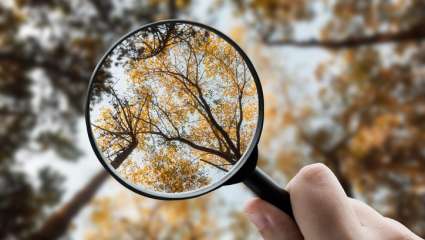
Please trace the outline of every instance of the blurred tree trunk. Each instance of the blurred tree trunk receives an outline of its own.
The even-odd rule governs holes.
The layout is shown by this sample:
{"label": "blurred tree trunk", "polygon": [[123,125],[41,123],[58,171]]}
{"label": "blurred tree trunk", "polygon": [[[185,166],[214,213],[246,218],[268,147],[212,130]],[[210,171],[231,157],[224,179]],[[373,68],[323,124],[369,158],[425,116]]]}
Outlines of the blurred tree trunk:
{"label": "blurred tree trunk", "polygon": [[176,0],[169,0],[168,3],[168,14],[170,19],[172,19],[176,18],[177,12]]}
{"label": "blurred tree trunk", "polygon": [[100,187],[105,181],[109,175],[107,171],[102,170],[94,176],[88,183],[88,184],[73,196],[70,201],[47,218],[47,219],[42,225],[40,229],[29,237],[29,239],[36,240],[44,240],[57,239],[64,235],[73,219],[83,208],[92,198]]}
{"label": "blurred tree trunk", "polygon": [[[48,217],[46,221],[42,225],[40,229],[32,235],[29,239],[36,240],[46,240],[57,239],[65,234],[69,226],[73,219],[91,200],[97,191],[105,181],[109,175],[108,172],[103,169],[93,177],[80,191],[75,194],[73,198],[61,208]],[[122,163],[132,152],[138,144],[137,140],[134,139],[131,145],[116,156],[114,160],[110,163]]]}

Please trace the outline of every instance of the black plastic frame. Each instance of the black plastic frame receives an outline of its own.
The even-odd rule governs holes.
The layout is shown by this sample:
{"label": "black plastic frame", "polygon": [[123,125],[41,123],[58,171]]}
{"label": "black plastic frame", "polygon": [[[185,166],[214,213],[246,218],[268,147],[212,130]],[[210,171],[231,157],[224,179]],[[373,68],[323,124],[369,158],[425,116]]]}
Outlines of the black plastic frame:
{"label": "black plastic frame", "polygon": [[[248,161],[255,167],[257,160],[257,145],[261,135],[264,119],[264,98],[261,84],[257,73],[252,63],[245,52],[228,36],[216,29],[201,23],[192,21],[172,19],[170,20],[164,20],[148,24],[131,31],[122,37],[110,47],[102,57],[96,66],[91,76],[88,90],[86,94],[85,109],[85,116],[87,132],[89,137],[90,143],[99,161],[106,170],[121,184],[132,191],[141,195],[156,199],[165,200],[174,200],[194,198],[208,193],[224,185],[236,183],[243,181],[243,174],[239,174],[235,176]],[[254,80],[256,86],[258,97],[258,117],[256,130],[253,137],[250,145],[242,157],[229,173],[226,174],[223,178],[207,187],[193,192],[194,194],[182,197],[164,197],[148,193],[140,190],[130,185],[119,177],[108,165],[103,159],[102,155],[98,149],[95,141],[90,123],[90,99],[92,91],[92,86],[99,68],[102,66],[105,59],[120,43],[132,35],[146,28],[166,23],[188,24],[205,29],[214,33],[223,39],[233,47],[240,55],[244,60]],[[194,193],[199,191],[201,193]]]}

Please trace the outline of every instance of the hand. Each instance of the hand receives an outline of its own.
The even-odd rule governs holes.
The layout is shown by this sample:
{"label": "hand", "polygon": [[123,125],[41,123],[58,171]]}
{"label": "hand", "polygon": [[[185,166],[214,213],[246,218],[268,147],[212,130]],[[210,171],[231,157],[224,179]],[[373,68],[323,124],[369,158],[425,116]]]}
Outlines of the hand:
{"label": "hand", "polygon": [[314,164],[303,168],[288,184],[286,189],[290,194],[292,206],[296,222],[283,212],[266,202],[260,199],[251,200],[246,206],[245,211],[249,218],[256,226],[265,240],[272,240],[276,239],[285,240],[329,240],[362,239],[403,240],[417,240],[421,239],[404,226],[395,220],[384,217],[367,205],[357,200],[347,197],[334,174],[324,164]]}

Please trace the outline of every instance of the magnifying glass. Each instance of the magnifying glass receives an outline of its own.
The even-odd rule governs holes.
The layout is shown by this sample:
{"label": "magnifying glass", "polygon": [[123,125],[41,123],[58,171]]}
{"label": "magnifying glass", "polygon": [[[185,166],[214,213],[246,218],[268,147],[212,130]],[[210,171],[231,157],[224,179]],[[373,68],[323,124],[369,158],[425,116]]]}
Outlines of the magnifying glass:
{"label": "magnifying glass", "polygon": [[194,22],[178,20],[167,20],[146,25],[124,36],[108,50],[97,66],[91,78],[86,104],[86,123],[91,145],[101,163],[118,182],[136,193],[153,198],[167,200],[185,199],[200,196],[223,186],[242,182],[257,195],[293,217],[289,194],[277,185],[262,171],[256,166],[258,155],[257,145],[261,134],[264,115],[263,93],[257,73],[247,56],[237,44],[224,34],[208,26]]}

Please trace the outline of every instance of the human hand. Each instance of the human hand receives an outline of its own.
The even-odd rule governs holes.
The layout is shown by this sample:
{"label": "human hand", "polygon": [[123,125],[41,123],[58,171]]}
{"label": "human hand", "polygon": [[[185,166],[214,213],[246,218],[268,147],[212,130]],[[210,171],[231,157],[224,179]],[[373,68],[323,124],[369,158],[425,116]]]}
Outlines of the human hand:
{"label": "human hand", "polygon": [[419,240],[421,239],[400,223],[392,219],[384,217],[367,205],[357,200],[347,197],[337,179],[330,169],[322,164],[313,164],[303,168],[299,172],[288,184],[286,188],[290,195],[293,210],[296,222],[283,212],[270,204],[258,198],[251,200],[246,206],[245,211],[249,218],[257,228],[265,240],[299,240],[303,239],[308,240],[333,240],[358,239],[407,240]]}

